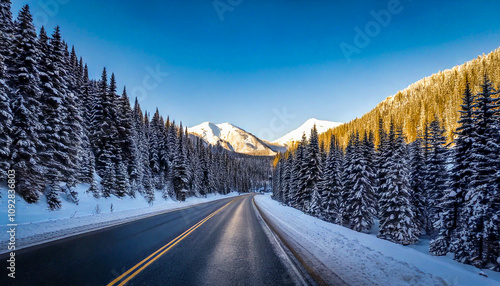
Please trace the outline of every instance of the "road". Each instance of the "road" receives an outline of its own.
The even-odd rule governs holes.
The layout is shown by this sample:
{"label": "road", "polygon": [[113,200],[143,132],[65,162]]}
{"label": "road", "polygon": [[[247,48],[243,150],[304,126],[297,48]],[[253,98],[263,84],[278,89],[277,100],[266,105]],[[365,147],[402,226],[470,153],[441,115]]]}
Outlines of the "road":
{"label": "road", "polygon": [[[5,267],[0,281],[0,285],[171,285],[294,285],[297,277],[291,269],[285,259],[280,259],[279,252],[266,233],[252,205],[252,195],[225,199],[202,204],[80,235],[16,251],[16,279],[7,278]],[[0,257],[3,266],[8,256],[4,255]]]}

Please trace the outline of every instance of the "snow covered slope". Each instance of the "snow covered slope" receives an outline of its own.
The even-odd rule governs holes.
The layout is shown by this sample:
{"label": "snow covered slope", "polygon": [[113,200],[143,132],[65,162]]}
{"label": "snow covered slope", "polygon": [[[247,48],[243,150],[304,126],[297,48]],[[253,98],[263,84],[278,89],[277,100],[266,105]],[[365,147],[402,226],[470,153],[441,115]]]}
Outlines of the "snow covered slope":
{"label": "snow covered slope", "polygon": [[326,132],[327,130],[338,126],[343,123],[314,119],[316,118],[312,118],[308,120],[298,128],[292,131],[280,138],[272,142],[272,143],[284,145],[292,141],[300,141],[304,132],[308,138],[311,130],[315,124],[319,134]]}
{"label": "snow covered slope", "polygon": [[235,152],[249,155],[272,156],[276,154],[274,147],[269,145],[265,142],[252,134],[240,128],[229,123],[216,124],[209,122],[205,122],[193,127],[188,128],[188,132],[201,138],[206,142],[212,145],[216,145],[218,142],[224,148]]}
{"label": "snow covered slope", "polygon": [[451,255],[436,257],[428,253],[428,240],[423,239],[416,245],[404,246],[380,239],[373,233],[367,234],[357,232],[341,226],[326,222],[303,213],[298,210],[282,205],[278,202],[271,199],[270,195],[260,195],[255,197],[255,201],[271,222],[292,244],[306,250],[300,255],[306,255],[307,261],[312,262],[308,265],[316,270],[325,280],[333,285],[344,283],[333,283],[337,277],[348,285],[461,285],[466,286],[473,285],[496,286],[500,285],[500,273],[489,270],[481,270],[469,265],[465,265],[453,260]]}

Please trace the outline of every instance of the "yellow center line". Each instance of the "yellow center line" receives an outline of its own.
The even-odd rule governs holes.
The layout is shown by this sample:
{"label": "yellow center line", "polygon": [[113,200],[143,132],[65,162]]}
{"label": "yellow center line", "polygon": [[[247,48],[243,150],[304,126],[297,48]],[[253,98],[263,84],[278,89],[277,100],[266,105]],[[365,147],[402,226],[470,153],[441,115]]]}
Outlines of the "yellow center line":
{"label": "yellow center line", "polygon": [[239,199],[239,198],[232,200],[225,205],[220,208],[206,217],[174,239],[150,255],[121,275],[108,284],[106,285],[109,286],[115,285],[115,284],[137,268],[143,265],[142,267],[137,270],[129,276],[122,282],[118,286],[124,285],[148,266],[159,258],[196,229],[208,220],[214,216],[230,204]]}

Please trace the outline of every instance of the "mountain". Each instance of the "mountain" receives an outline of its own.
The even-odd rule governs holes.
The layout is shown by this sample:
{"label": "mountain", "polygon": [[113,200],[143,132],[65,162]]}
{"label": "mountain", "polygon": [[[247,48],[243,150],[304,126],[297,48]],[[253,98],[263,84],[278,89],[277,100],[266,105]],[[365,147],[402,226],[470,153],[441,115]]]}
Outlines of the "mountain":
{"label": "mountain", "polygon": [[462,104],[462,97],[467,81],[474,94],[480,91],[485,73],[496,89],[500,88],[500,47],[486,55],[482,55],[463,64],[433,74],[417,81],[393,95],[388,97],[363,116],[352,120],[320,135],[320,141],[328,147],[331,135],[335,136],[342,146],[346,146],[350,135],[358,132],[362,137],[364,133],[373,132],[376,146],[379,142],[378,134],[379,120],[383,120],[385,130],[388,131],[391,121],[397,128],[401,128],[408,142],[414,141],[430,122],[437,117],[445,131],[445,135],[449,144],[455,136],[455,131],[458,126],[460,105]]}
{"label": "mountain", "polygon": [[214,145],[220,144],[225,149],[239,153],[250,155],[263,156],[272,156],[283,149],[283,147],[265,141],[258,138],[252,134],[236,126],[229,123],[216,124],[209,122],[205,122],[193,127],[188,128],[188,133],[199,137],[209,144]]}
{"label": "mountain", "polygon": [[338,126],[343,123],[323,120],[319,120],[314,118],[309,119],[298,128],[288,133],[282,137],[272,142],[274,144],[285,145],[292,141],[300,141],[305,131],[307,138],[309,138],[311,130],[315,124],[319,135],[320,134],[323,133],[330,129]]}

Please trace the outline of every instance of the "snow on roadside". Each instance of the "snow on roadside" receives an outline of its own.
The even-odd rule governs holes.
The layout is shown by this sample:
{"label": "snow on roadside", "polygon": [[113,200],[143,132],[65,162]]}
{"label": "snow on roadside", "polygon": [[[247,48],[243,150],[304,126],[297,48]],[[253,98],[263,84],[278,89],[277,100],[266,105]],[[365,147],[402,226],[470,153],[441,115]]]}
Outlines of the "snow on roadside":
{"label": "snow on roadside", "polygon": [[462,264],[455,261],[450,257],[436,257],[428,254],[427,248],[421,245],[411,246],[404,246],[380,239],[374,235],[361,233],[312,217],[290,207],[283,206],[278,202],[271,199],[270,195],[255,196],[256,203],[266,214],[283,232],[309,251],[313,255],[347,283],[351,285],[500,285],[500,273],[484,270],[489,278],[479,275],[480,270],[471,266]]}
{"label": "snow on roadside", "polygon": [[[212,194],[204,198],[190,197],[184,202],[178,202],[170,199],[166,200],[161,197],[161,191],[155,194],[156,199],[151,207],[140,195],[135,199],[130,197],[120,198],[115,197],[95,199],[91,194],[84,192],[89,188],[85,183],[76,187],[79,194],[79,205],[67,202],[63,196],[61,209],[54,211],[48,211],[45,198],[41,198],[37,204],[28,204],[23,199],[16,195],[16,223],[18,224],[16,234],[16,245],[17,249],[44,242],[113,225],[146,217],[167,211],[206,202],[239,195],[234,192],[224,196]],[[7,245],[9,237],[6,232],[8,228],[7,203],[7,189],[5,185],[0,185],[0,254],[7,252]],[[99,206],[100,213],[96,214],[96,206]]]}

